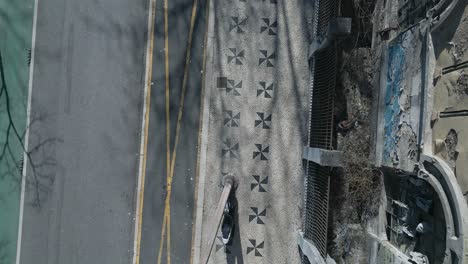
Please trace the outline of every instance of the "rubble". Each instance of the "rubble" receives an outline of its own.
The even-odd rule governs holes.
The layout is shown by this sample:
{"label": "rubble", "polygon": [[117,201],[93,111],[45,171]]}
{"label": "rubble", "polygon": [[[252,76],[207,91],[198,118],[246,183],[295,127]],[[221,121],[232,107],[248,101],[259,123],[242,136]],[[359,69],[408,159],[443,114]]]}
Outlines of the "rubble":
{"label": "rubble", "polygon": [[456,87],[458,88],[457,90],[459,97],[466,96],[468,96],[468,74],[465,73],[465,71],[461,71],[458,80],[457,78]]}
{"label": "rubble", "polygon": [[458,157],[457,145],[458,143],[458,136],[457,132],[453,129],[450,129],[450,130],[445,140],[445,144],[447,155],[448,160],[453,169],[455,167],[455,163]]}
{"label": "rubble", "polygon": [[[370,123],[373,94],[373,80],[375,73],[375,57],[370,48],[357,48],[346,51],[341,55],[342,67],[338,74],[339,78],[337,84],[337,100],[335,114],[338,120],[337,149],[343,151],[345,164],[342,170],[336,170],[331,179],[330,203],[334,205],[330,208],[329,239],[329,251],[337,263],[367,263],[368,250],[365,222],[377,213],[377,209],[374,205],[378,204],[381,182],[380,172],[374,170],[369,162],[369,155],[372,135]],[[333,188],[340,188],[334,191]]]}
{"label": "rubble", "polygon": [[[421,21],[412,21],[410,16],[407,24],[399,23],[401,1],[376,0],[374,13],[371,19],[373,23],[372,45],[362,46],[351,38],[340,43],[342,52],[338,62],[341,67],[337,75],[337,96],[335,109],[337,150],[342,150],[345,164],[341,170],[336,170],[331,179],[329,230],[331,241],[328,246],[330,254],[339,263],[368,263],[352,254],[368,254],[364,241],[368,238],[363,234],[374,234],[380,242],[384,240],[396,248],[399,253],[392,252],[395,256],[401,253],[411,263],[441,263],[453,257],[446,257],[446,230],[444,215],[439,197],[427,182],[415,177],[418,171],[424,171],[420,167],[421,156],[433,151],[439,156],[443,156],[453,168],[458,167],[457,173],[463,175],[463,179],[457,178],[464,193],[468,194],[468,178],[466,172],[466,153],[466,130],[462,129],[459,122],[468,108],[468,77],[464,68],[459,66],[467,60],[468,27],[456,26],[463,30],[437,27],[444,32],[432,33],[432,20],[420,15]],[[394,206],[408,209],[391,227],[396,230],[394,235],[389,234],[388,208]],[[445,27],[462,24],[468,25],[467,11],[457,9],[447,20]],[[387,183],[387,175],[383,176],[387,169],[397,176]],[[374,146],[371,142],[379,136],[381,140]],[[447,73],[443,67],[457,66]],[[358,6],[361,1],[353,1],[354,6]],[[374,223],[379,223],[378,228],[372,229]],[[384,261],[379,263],[398,263],[394,261]]]}

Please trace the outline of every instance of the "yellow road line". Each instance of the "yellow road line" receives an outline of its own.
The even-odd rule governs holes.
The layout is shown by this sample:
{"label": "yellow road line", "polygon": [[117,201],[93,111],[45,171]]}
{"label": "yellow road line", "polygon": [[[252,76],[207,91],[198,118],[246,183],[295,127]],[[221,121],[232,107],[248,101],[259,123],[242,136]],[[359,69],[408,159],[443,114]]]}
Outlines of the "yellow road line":
{"label": "yellow road line", "polygon": [[[168,26],[168,5],[167,0],[164,0],[164,39],[165,46],[164,50],[165,70],[165,99],[166,121],[166,177],[167,181],[166,188],[166,200],[170,193],[171,186],[168,180],[170,173],[170,92],[170,85],[169,80],[170,80],[169,57],[169,49]],[[166,214],[167,206],[165,201],[165,210],[163,218],[163,223],[161,229],[160,246],[159,244],[158,258],[157,263],[160,264],[162,259],[162,251],[164,243],[164,239],[166,235],[167,219],[168,221]],[[169,259],[169,254],[167,254]]]}
{"label": "yellow road line", "polygon": [[160,242],[159,250],[158,254],[158,258],[157,263],[160,264],[162,259],[162,251],[163,247],[164,239],[166,232],[166,219],[165,215],[164,215],[162,227]]}
{"label": "yellow road line", "polygon": [[[202,75],[201,89],[200,98],[200,117],[199,122],[198,141],[197,146],[201,145],[202,128],[203,120],[204,90],[205,84],[206,54],[207,42],[208,38],[209,16],[209,12],[210,0],[207,0],[205,4],[206,4],[205,18],[205,32],[203,50]],[[196,208],[198,197],[198,186],[200,163],[200,152],[202,148],[198,147],[197,155],[196,168],[196,173],[194,183],[194,196],[193,219],[193,223],[196,223],[196,216],[197,206]],[[190,264],[193,264],[194,250],[193,244],[195,237],[195,226],[192,226],[191,252],[190,259]]]}
{"label": "yellow road line", "polygon": [[164,20],[165,42],[165,87],[166,109],[166,157],[167,175],[170,176],[170,85],[169,81],[170,79],[169,58],[168,27],[167,0],[164,0]]}
{"label": "yellow road line", "polygon": [[171,225],[170,214],[170,203],[169,203],[167,211],[167,216],[166,214],[167,220],[167,248],[166,246],[167,252],[167,263],[170,264],[171,262],[171,234],[170,230]]}
{"label": "yellow road line", "polygon": [[186,51],[186,56],[182,86],[181,96],[179,106],[178,116],[177,121],[175,138],[174,147],[171,158],[171,167],[167,185],[171,186],[170,190],[167,195],[166,200],[166,208],[165,213],[168,220],[167,221],[168,228],[167,229],[167,245],[168,263],[170,264],[170,222],[170,209],[171,197],[172,184],[174,173],[177,154],[178,143],[179,143],[180,130],[184,107],[185,102],[185,98],[187,87],[188,71],[190,63],[191,57],[191,52],[194,28],[197,11],[198,4],[198,0],[194,0],[192,10],[190,26],[187,46]]}
{"label": "yellow road line", "polygon": [[139,184],[140,191],[138,195],[139,200],[137,222],[138,220],[137,228],[136,245],[134,261],[135,264],[139,264],[140,260],[141,237],[142,227],[142,217],[144,201],[144,189],[146,172],[147,150],[149,123],[150,108],[151,88],[152,60],[154,37],[154,30],[155,10],[156,0],[150,0],[150,8],[148,32],[149,40],[149,44],[147,50],[147,54],[148,58],[146,67],[147,67],[146,93],[145,96],[146,104],[144,120],[145,119],[144,133],[143,154],[141,168],[141,176]]}
{"label": "yellow road line", "polygon": [[[170,207],[172,188],[172,183],[174,174],[177,151],[179,140],[181,123],[185,100],[189,63],[190,65],[192,41],[195,22],[197,12],[198,0],[193,1],[191,21],[187,46],[187,50],[184,71],[181,95],[178,114],[175,137],[174,148],[171,155],[167,153],[166,157],[172,157],[171,162],[167,161],[167,165],[169,169],[168,173],[166,187],[167,185],[165,204],[164,216],[159,253],[158,254],[158,264],[160,264],[162,252],[162,245],[164,242],[164,237],[167,235],[166,247],[167,263],[171,264],[171,231],[170,227],[171,221]],[[168,95],[169,87],[169,78],[168,45],[167,0],[165,0],[164,3],[165,31],[165,44],[166,84],[166,120],[169,120],[169,93]],[[166,127],[167,139],[167,151],[170,147],[169,142],[169,136],[170,130]],[[165,125],[169,127],[170,123]],[[163,234],[164,230],[167,232]]]}
{"label": "yellow road line", "polygon": [[190,62],[191,56],[192,38],[197,9],[198,0],[194,0],[192,11],[191,21],[188,40],[186,58],[184,70],[184,74],[183,79],[181,96],[179,109],[176,129],[175,142],[172,157],[170,174],[172,179],[174,171],[177,152],[177,148],[179,140],[181,122],[183,113],[185,99],[187,82],[188,74],[188,70]]}
{"label": "yellow road line", "polygon": [[[168,220],[166,210],[167,212],[167,197],[170,197],[171,189],[171,181],[169,180],[170,174],[170,109],[170,86],[169,79],[170,81],[169,54],[169,48],[168,25],[168,1],[164,0],[164,29],[165,37],[164,35],[165,43],[165,83],[165,92],[166,120],[166,177],[167,181],[166,188],[166,197],[164,214],[163,219],[163,223],[161,232],[160,245],[158,255],[158,264],[162,263],[161,262],[162,252],[164,242],[164,238],[166,234],[171,232],[166,229]],[[167,251],[168,264],[170,264],[170,255]],[[167,245],[167,249],[170,249],[169,245]]]}

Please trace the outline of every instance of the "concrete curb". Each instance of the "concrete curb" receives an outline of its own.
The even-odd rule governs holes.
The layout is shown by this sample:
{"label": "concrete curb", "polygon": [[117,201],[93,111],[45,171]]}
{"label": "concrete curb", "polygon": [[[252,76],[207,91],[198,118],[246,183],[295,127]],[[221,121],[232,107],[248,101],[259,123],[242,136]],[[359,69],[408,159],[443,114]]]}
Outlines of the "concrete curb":
{"label": "concrete curb", "polygon": [[[467,235],[468,227],[468,206],[453,172],[447,164],[441,159],[437,157],[429,155],[422,155],[420,162],[421,168],[419,177],[429,182],[438,194],[443,206],[447,227],[446,242],[449,255],[456,254],[461,263],[467,263],[467,256],[468,251],[467,246],[468,239]],[[434,171],[441,175],[435,175]]]}
{"label": "concrete curb", "polygon": [[209,78],[209,80],[204,82],[202,97],[202,119],[200,129],[201,138],[199,148],[199,164],[198,179],[196,203],[196,211],[194,227],[194,235],[192,245],[193,251],[191,264],[196,264],[201,263],[202,251],[202,230],[203,218],[205,189],[206,173],[206,167],[208,140],[209,118],[209,100],[211,91],[210,86],[214,77],[213,72],[213,48],[214,48],[213,44],[214,20],[215,16],[214,9],[214,1],[209,1],[207,26],[206,57],[206,66],[204,74],[205,78]]}

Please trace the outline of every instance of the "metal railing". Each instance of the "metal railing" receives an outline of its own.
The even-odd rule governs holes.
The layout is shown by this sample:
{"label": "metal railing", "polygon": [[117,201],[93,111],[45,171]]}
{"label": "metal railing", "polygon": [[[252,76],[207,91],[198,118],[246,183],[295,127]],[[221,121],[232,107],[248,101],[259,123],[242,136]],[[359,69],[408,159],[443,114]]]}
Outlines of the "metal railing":
{"label": "metal railing", "polygon": [[[309,135],[308,143],[309,147],[321,148],[329,150],[333,149],[333,114],[336,79],[336,48],[333,41],[329,46],[314,53],[310,61],[310,92],[311,96],[309,120]],[[324,259],[326,259],[327,247],[328,210],[330,179],[331,168],[320,165],[311,161],[306,161],[305,166],[305,197],[304,224],[303,228],[304,232],[304,237],[312,241]],[[334,0],[317,0],[315,3],[314,27],[313,38],[318,39],[320,41],[326,38],[330,21],[337,16],[337,2]],[[304,256],[303,263],[305,264],[310,263],[308,259]]]}

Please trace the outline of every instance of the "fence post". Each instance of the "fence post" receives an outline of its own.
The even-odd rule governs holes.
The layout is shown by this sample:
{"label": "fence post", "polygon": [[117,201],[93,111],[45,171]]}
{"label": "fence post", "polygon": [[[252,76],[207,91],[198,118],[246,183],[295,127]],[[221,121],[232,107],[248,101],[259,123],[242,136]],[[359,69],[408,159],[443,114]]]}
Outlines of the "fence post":
{"label": "fence post", "polygon": [[211,235],[210,234],[208,242],[209,244],[208,251],[204,262],[203,263],[207,264],[209,260],[213,246],[215,242],[217,233],[220,225],[223,218],[223,212],[227,201],[231,191],[234,184],[234,177],[229,175],[228,176],[224,178],[224,187],[220,199],[218,203],[217,209],[214,215],[213,221],[214,223]]}

